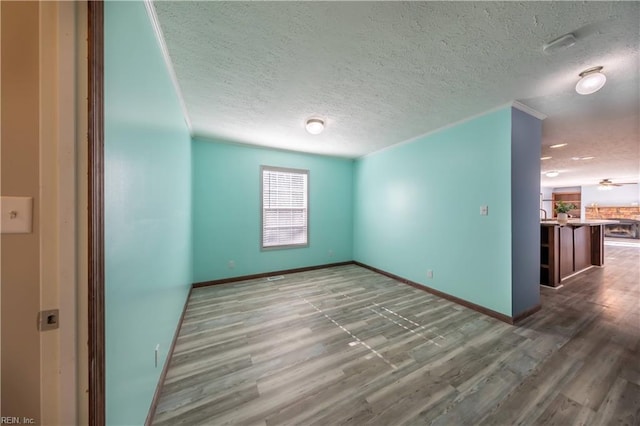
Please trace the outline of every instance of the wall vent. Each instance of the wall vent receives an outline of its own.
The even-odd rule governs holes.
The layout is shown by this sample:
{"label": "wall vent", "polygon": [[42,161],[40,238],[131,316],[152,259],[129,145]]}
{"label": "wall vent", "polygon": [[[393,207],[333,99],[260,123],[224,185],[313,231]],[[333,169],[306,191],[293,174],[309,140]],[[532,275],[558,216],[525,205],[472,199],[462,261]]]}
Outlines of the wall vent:
{"label": "wall vent", "polygon": [[281,275],[277,276],[267,277],[267,281],[275,281],[284,279],[284,276]]}

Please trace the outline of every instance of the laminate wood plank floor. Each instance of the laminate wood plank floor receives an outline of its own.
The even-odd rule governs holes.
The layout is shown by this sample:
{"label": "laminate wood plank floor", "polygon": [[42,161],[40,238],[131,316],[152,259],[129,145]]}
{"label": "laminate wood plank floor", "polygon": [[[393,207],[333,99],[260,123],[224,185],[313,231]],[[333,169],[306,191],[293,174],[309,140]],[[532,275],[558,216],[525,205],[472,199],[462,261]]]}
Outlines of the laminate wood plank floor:
{"label": "laminate wood plank floor", "polygon": [[640,248],[607,246],[605,268],[594,268],[566,282],[560,289],[540,288],[543,309],[514,327],[360,267],[349,265],[287,275],[275,282],[264,279],[193,289],[153,421],[154,425],[424,425],[544,425],[640,425]]}

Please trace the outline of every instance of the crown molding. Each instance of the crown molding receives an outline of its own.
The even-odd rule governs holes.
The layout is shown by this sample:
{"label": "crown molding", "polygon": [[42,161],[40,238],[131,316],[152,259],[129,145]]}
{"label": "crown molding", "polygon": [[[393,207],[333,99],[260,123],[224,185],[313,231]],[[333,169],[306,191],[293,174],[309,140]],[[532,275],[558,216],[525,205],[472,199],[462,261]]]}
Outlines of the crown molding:
{"label": "crown molding", "polygon": [[512,107],[517,109],[530,115],[541,120],[545,120],[548,116],[518,101],[513,101],[511,105]]}
{"label": "crown molding", "polygon": [[164,38],[152,0],[144,0],[145,7],[149,18],[152,24],[157,41],[161,50],[164,61],[182,110],[184,119],[191,137],[193,137],[193,129],[191,121],[189,117],[187,108],[175,72]]}

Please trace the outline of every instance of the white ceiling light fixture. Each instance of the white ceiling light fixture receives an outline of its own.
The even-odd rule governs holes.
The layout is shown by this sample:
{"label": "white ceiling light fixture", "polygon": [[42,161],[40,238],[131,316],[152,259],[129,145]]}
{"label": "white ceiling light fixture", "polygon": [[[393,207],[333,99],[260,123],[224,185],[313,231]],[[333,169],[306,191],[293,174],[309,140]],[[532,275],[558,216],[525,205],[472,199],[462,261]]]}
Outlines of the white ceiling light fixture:
{"label": "white ceiling light fixture", "polygon": [[545,174],[546,176],[551,178],[556,177],[560,174],[559,173],[558,171],[550,171]]}
{"label": "white ceiling light fixture", "polygon": [[559,144],[551,145],[550,148],[554,149],[563,147],[568,145],[568,143],[563,143]]}
{"label": "white ceiling light fixture", "polygon": [[579,74],[581,78],[576,85],[576,91],[578,94],[585,95],[593,94],[599,90],[605,85],[606,81],[606,76],[602,73],[603,67],[602,66],[598,66],[587,69]]}
{"label": "white ceiling light fixture", "polygon": [[313,135],[317,135],[321,133],[324,129],[325,124],[323,120],[319,118],[311,118],[307,120],[306,124],[306,128],[307,132]]}
{"label": "white ceiling light fixture", "polygon": [[550,156],[545,156],[540,158],[542,159],[540,160],[547,160],[553,158]]}

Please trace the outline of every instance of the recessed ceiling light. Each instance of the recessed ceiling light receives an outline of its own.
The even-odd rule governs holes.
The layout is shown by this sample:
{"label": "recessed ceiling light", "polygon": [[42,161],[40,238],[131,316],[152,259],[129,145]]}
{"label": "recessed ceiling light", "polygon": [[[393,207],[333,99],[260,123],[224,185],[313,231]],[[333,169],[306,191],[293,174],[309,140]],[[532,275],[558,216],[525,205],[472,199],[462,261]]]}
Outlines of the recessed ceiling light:
{"label": "recessed ceiling light", "polygon": [[555,148],[553,149],[563,147],[569,145],[566,143],[563,143],[559,144],[551,145],[550,148]]}
{"label": "recessed ceiling light", "polygon": [[541,160],[547,160],[553,158],[550,156],[544,156],[546,157],[541,157]]}
{"label": "recessed ceiling light", "polygon": [[596,157],[590,156],[585,156],[583,157],[571,157],[572,160],[576,161],[585,160],[589,160],[594,158]]}
{"label": "recessed ceiling light", "polygon": [[307,120],[306,124],[306,128],[307,132],[311,134],[316,135],[322,132],[324,128],[324,122],[322,119],[316,118],[311,118]]}
{"label": "recessed ceiling light", "polygon": [[558,171],[550,171],[545,174],[548,177],[552,177],[550,178],[556,177],[560,174],[559,173]]}
{"label": "recessed ceiling light", "polygon": [[590,68],[580,73],[579,75],[581,78],[576,85],[576,92],[582,95],[586,95],[595,93],[603,87],[606,82],[606,76],[601,72],[603,68],[601,65],[596,67]]}

